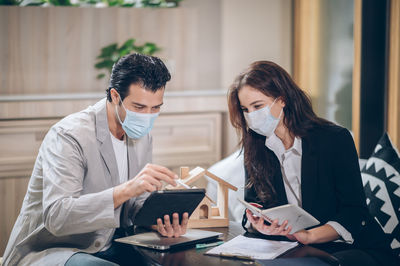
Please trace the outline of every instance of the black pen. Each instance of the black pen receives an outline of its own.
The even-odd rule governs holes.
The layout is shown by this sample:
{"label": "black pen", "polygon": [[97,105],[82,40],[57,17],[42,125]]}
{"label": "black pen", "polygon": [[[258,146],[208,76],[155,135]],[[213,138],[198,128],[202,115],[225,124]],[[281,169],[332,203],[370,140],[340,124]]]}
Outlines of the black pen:
{"label": "black pen", "polygon": [[214,254],[208,253],[204,253],[204,255],[213,256],[215,256],[225,258],[239,259],[242,260],[254,261],[254,258],[247,256],[239,254],[222,253]]}

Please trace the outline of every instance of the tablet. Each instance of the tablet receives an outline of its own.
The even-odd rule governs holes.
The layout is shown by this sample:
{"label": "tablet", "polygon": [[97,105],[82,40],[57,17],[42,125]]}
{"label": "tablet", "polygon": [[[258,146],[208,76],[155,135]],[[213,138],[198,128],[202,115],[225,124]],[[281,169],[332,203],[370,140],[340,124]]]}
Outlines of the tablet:
{"label": "tablet", "polygon": [[157,224],[157,219],[162,218],[166,215],[169,215],[171,219],[173,213],[178,213],[180,222],[181,222],[182,216],[184,212],[188,212],[189,217],[195,209],[205,196],[205,189],[184,189],[182,190],[171,190],[153,191],[150,195],[145,201],[142,207],[138,212],[133,220],[135,225],[144,226],[148,226]]}
{"label": "tablet", "polygon": [[187,229],[186,234],[176,237],[170,238],[162,236],[156,232],[150,232],[142,233],[122,238],[116,239],[114,241],[133,245],[152,249],[161,250],[167,250],[195,244],[198,243],[202,243],[214,240],[223,235],[223,233],[216,232],[197,229]]}

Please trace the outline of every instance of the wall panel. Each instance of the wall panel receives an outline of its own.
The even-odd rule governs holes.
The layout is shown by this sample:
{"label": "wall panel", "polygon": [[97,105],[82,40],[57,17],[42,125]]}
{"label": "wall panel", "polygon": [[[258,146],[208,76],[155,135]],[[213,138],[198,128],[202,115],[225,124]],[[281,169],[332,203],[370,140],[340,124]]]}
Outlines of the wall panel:
{"label": "wall panel", "polygon": [[[173,80],[168,84],[169,90],[220,89],[220,73],[219,56],[220,51],[219,40],[219,25],[206,29],[201,26],[206,17],[197,15],[201,10],[195,7],[167,9],[135,8],[118,8],[30,7],[0,6],[0,36],[8,36],[0,39],[0,74],[0,95],[44,93],[95,92],[103,91],[108,85],[107,78],[96,80],[96,75],[100,72],[94,68],[96,57],[99,53],[101,48],[115,42],[121,44],[129,38],[136,38],[138,46],[148,42],[154,42],[163,49],[157,55],[165,60],[173,75]],[[215,44],[212,48],[213,58],[218,58],[210,65],[210,57],[201,45],[204,41]],[[218,16],[210,18],[213,22],[218,23]],[[202,36],[207,40],[200,40]]]}

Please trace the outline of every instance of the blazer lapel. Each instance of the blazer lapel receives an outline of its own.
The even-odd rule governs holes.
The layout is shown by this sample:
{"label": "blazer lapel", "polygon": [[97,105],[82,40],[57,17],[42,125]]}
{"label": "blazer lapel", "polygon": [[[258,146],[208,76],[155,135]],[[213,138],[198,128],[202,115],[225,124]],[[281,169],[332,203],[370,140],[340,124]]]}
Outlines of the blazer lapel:
{"label": "blazer lapel", "polygon": [[302,205],[303,209],[309,210],[315,201],[315,194],[314,192],[317,187],[318,163],[318,158],[316,154],[315,147],[310,137],[304,137],[302,140],[302,152],[301,175],[301,183]]}
{"label": "blazer lapel", "polygon": [[273,205],[280,206],[288,203],[287,197],[285,189],[282,175],[281,168],[279,160],[273,151],[266,147],[265,147],[267,150],[268,156],[272,156],[272,157],[274,161],[273,165],[277,165],[276,169],[275,174],[274,174],[272,183],[276,193],[277,199],[276,197],[277,202],[274,202]]}
{"label": "blazer lapel", "polygon": [[109,185],[115,186],[119,184],[119,176],[117,164],[115,157],[114,150],[112,144],[110,133],[108,126],[107,114],[106,107],[106,100],[104,100],[104,103],[99,109],[96,113],[96,134],[98,142],[100,154],[105,164],[109,174],[111,176],[111,180],[106,180],[111,184]]}
{"label": "blazer lapel", "polygon": [[275,155],[276,161],[276,165],[279,165],[277,168],[276,174],[274,176],[274,186],[277,194],[278,206],[281,205],[288,204],[288,202],[285,188],[280,165],[279,161]]}

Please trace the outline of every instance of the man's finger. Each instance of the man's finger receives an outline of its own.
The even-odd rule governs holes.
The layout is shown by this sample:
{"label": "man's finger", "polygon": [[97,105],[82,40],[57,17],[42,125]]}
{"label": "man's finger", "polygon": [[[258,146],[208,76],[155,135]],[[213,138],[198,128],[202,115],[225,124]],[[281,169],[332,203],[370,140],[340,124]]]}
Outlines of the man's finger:
{"label": "man's finger", "polygon": [[165,215],[164,217],[164,221],[165,229],[167,232],[168,237],[171,237],[173,234],[173,229],[171,224],[170,221],[169,215]]}
{"label": "man's finger", "polygon": [[179,217],[178,213],[174,213],[173,216],[173,222],[172,224],[174,232],[174,237],[179,237],[180,235],[180,233],[181,229],[180,231]]}
{"label": "man's finger", "polygon": [[183,236],[186,232],[188,222],[189,216],[187,212],[186,211],[183,215],[182,221],[181,224],[181,233]]}
{"label": "man's finger", "polygon": [[143,180],[147,182],[153,186],[158,190],[160,190],[162,187],[162,183],[160,181],[153,177],[147,174],[143,176]]}
{"label": "man's finger", "polygon": [[166,175],[170,178],[172,179],[176,179],[179,177],[176,174],[167,168],[166,167],[154,164],[150,164],[149,166],[150,168]]}
{"label": "man's finger", "polygon": [[152,192],[156,190],[156,188],[148,182],[144,182],[143,186],[144,190],[148,192]]}
{"label": "man's finger", "polygon": [[161,218],[158,218],[157,221],[157,228],[159,233],[163,236],[167,236],[167,233],[162,222]]}
{"label": "man's finger", "polygon": [[166,182],[170,184],[175,186],[176,184],[175,179],[169,176],[162,172],[160,172],[155,169],[147,169],[146,172],[147,175],[149,175],[158,180],[161,180]]}

